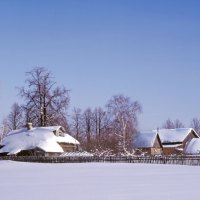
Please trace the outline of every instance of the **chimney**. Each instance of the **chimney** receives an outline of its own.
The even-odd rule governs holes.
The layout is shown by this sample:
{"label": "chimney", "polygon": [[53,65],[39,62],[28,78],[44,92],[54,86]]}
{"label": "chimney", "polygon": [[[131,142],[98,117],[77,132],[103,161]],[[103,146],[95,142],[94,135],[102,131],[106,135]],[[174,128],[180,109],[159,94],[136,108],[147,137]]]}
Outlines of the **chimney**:
{"label": "chimney", "polygon": [[28,123],[27,124],[27,129],[29,130],[33,128],[32,123],[30,122]]}

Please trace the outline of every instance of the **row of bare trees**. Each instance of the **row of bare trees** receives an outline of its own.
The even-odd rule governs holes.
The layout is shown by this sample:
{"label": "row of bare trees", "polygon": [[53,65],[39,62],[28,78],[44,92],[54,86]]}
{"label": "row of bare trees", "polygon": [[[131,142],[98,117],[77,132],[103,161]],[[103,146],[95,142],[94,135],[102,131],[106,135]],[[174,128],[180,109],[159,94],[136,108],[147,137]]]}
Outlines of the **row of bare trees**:
{"label": "row of bare trees", "polygon": [[137,128],[138,123],[137,118],[142,109],[140,105],[137,101],[132,102],[129,98],[122,95],[116,95],[111,98],[108,102],[105,108],[96,108],[93,110],[90,108],[85,109],[87,110],[82,111],[78,108],[74,108],[71,120],[71,133],[80,141],[82,145],[86,150],[99,151],[112,151],[116,153],[121,152],[127,153],[131,151],[132,144],[132,140]]}
{"label": "row of bare trees", "polygon": [[68,90],[64,87],[58,87],[51,73],[45,68],[38,67],[26,73],[25,87],[19,88],[19,94],[23,100],[23,104],[14,103],[8,116],[4,121],[4,132],[6,132],[24,127],[29,121],[35,126],[42,126],[61,125],[77,139],[81,142],[83,148],[89,151],[97,151],[106,152],[104,151],[122,152],[126,153],[131,150],[132,140],[133,135],[136,131],[138,122],[137,117],[142,110],[141,106],[137,101],[133,101],[129,98],[122,95],[117,95],[112,97],[104,108],[97,108],[93,109],[89,108],[83,111],[79,108],[74,108],[71,116],[67,118],[67,111],[70,99]]}
{"label": "row of bare trees", "polygon": [[179,120],[177,119],[173,121],[174,120],[168,119],[164,122],[163,127],[163,128],[168,129],[183,128],[184,128],[184,127],[183,123]]}
{"label": "row of bare trees", "polygon": [[[177,119],[173,121],[174,120],[168,119],[164,122],[164,123],[162,127],[162,128],[171,129],[180,128],[184,128],[185,126],[181,121]],[[196,118],[193,118],[190,124],[190,127],[195,129],[195,130],[200,136],[200,119]]]}
{"label": "row of bare trees", "polygon": [[[45,68],[38,67],[26,73],[25,87],[19,88],[19,94],[23,100],[23,104],[14,103],[8,116],[3,122],[3,126],[0,126],[1,135],[5,134],[10,130],[18,129],[24,127],[29,121],[35,126],[43,126],[60,125],[62,126],[81,143],[82,148],[88,151],[99,152],[129,153],[132,149],[132,140],[138,126],[138,114],[140,114],[142,110],[141,106],[137,101],[133,101],[128,97],[121,95],[116,95],[111,98],[103,108],[99,107],[94,109],[89,108],[82,110],[79,108],[74,108],[71,115],[67,115],[67,110],[70,102],[69,91],[64,87],[57,86],[51,73]],[[162,128],[179,128],[184,127],[183,123],[178,120],[167,119]],[[200,134],[200,119],[194,118],[191,123],[191,126]]]}

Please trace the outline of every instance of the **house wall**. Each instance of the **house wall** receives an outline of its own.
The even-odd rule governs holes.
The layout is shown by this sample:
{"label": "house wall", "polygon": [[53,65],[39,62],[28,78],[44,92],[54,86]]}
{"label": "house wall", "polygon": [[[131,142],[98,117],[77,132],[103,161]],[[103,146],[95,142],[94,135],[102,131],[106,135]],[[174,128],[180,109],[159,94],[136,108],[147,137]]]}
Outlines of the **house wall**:
{"label": "house wall", "polygon": [[138,151],[137,149],[135,154],[138,155],[140,155],[144,153],[144,154],[151,155],[161,155],[162,153],[162,148],[139,148]]}
{"label": "house wall", "polygon": [[64,152],[71,152],[76,150],[77,148],[77,146],[73,144],[63,143],[59,143],[59,144],[62,148]]}
{"label": "house wall", "polygon": [[[169,155],[178,154],[176,155],[181,154],[182,154],[182,152],[177,150],[177,147],[163,147],[163,154],[165,155]],[[178,148],[183,148],[183,147],[182,143]]]}
{"label": "house wall", "polygon": [[162,153],[162,148],[151,148],[151,155],[161,155]]}
{"label": "house wall", "polygon": [[161,145],[158,139],[159,138],[156,138],[153,146],[155,148],[161,148]]}
{"label": "house wall", "polygon": [[154,142],[153,147],[156,148],[162,148],[162,144],[160,140],[159,136],[158,134]]}
{"label": "house wall", "polygon": [[163,147],[163,154],[166,155],[176,154],[176,152],[175,148],[167,147]]}
{"label": "house wall", "polygon": [[44,156],[45,154],[45,152],[37,148],[34,149],[27,150],[23,150],[21,151],[16,155],[19,156]]}
{"label": "house wall", "polygon": [[8,152],[3,152],[5,153],[0,153],[0,156],[7,156]]}
{"label": "house wall", "polygon": [[162,154],[162,145],[158,135],[157,136],[155,140],[152,148],[151,149],[151,153],[150,151],[151,155],[158,155]]}
{"label": "house wall", "polygon": [[61,154],[62,153],[54,152],[46,152],[36,149],[33,149],[29,150],[24,150],[18,153],[17,156],[48,156],[46,157],[50,156],[48,157],[60,156]]}

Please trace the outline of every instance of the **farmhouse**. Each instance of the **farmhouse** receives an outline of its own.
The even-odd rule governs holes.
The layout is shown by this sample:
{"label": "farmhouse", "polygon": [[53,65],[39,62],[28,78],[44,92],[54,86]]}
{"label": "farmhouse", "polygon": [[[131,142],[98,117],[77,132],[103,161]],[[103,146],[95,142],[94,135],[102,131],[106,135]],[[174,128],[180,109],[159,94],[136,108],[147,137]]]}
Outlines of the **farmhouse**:
{"label": "farmhouse", "polygon": [[27,127],[22,129],[12,131],[8,133],[6,137],[4,137],[0,145],[0,155],[33,155],[52,156],[59,155],[63,153],[64,152],[68,152],[75,151],[80,143],[74,138],[65,132],[64,128],[61,126],[39,127],[32,127],[31,123],[29,123]]}
{"label": "farmhouse", "polygon": [[158,134],[155,132],[149,132],[145,133],[137,133],[135,137],[134,136],[133,145],[136,152],[136,154],[146,154],[157,155],[162,153],[162,144]]}
{"label": "farmhouse", "polygon": [[133,144],[135,148],[136,149],[137,149],[136,153],[141,152],[153,155],[163,153],[164,155],[181,154],[200,154],[200,139],[198,135],[193,128],[179,128],[175,129],[161,129],[150,131],[147,133],[139,133],[134,137]]}
{"label": "farmhouse", "polygon": [[160,137],[163,148],[163,154],[167,155],[174,154],[180,154],[184,153],[184,149],[185,149],[187,143],[189,142],[194,138],[199,138],[198,134],[197,134],[193,128],[178,128],[176,129],[163,129],[155,130],[152,132],[157,132]]}

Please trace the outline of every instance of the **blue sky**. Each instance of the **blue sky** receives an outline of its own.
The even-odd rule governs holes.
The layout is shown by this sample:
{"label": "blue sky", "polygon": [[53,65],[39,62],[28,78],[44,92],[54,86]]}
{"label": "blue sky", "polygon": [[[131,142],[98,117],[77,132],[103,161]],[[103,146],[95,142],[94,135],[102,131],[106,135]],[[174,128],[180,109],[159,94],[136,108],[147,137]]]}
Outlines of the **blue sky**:
{"label": "blue sky", "polygon": [[0,4],[0,113],[1,119],[7,115],[13,102],[20,101],[16,87],[23,86],[26,72],[37,66],[47,67],[54,75],[58,85],[64,85],[71,90],[71,99],[70,108],[79,107],[83,109],[87,107],[104,106],[111,96],[117,94],[122,94],[140,102],[143,108],[143,112],[139,119],[141,130],[159,128],[167,118],[179,119],[188,127],[193,117],[200,117],[200,11],[200,1],[188,0],[140,0],[108,0],[90,0],[28,1],[22,0],[18,1],[2,0]]}

